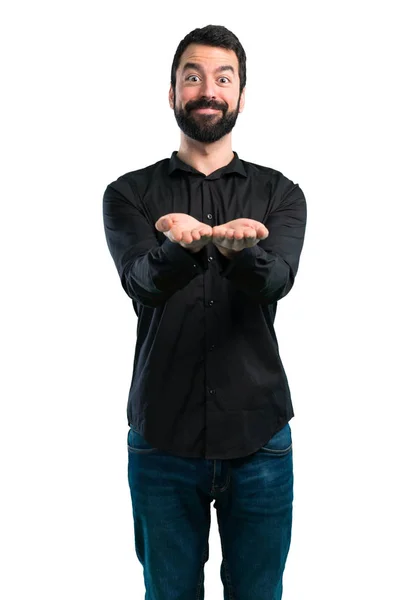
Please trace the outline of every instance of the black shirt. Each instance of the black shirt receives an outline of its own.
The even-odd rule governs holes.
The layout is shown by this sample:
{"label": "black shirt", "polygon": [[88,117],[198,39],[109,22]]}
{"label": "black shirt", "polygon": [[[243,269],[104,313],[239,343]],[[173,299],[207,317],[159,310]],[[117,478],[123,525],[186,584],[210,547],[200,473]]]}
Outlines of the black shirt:
{"label": "black shirt", "polygon": [[[239,159],[236,151],[231,162],[207,176],[180,160],[175,150],[169,158],[126,174],[107,186],[103,200],[103,214],[106,239],[124,290],[131,299],[137,318],[137,336],[132,377],[127,406],[128,424],[155,447],[179,456],[215,459],[230,459],[247,456],[255,452],[294,416],[288,382],[280,356],[273,324],[278,301],[291,291],[298,268],[306,227],[306,200],[300,187],[278,171]],[[169,213],[185,213],[210,226],[220,225],[237,218],[250,218],[262,222],[268,229],[270,235],[255,246],[238,252],[232,260],[225,258],[211,242],[198,253],[192,253],[156,230],[155,221]]]}

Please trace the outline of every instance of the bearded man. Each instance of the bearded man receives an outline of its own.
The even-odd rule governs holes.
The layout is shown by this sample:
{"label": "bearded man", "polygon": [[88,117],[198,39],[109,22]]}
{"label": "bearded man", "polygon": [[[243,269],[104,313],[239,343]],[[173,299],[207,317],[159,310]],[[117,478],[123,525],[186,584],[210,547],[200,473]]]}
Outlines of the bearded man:
{"label": "bearded man", "polygon": [[277,302],[291,291],[298,269],[306,227],[306,200],[300,187],[277,170],[242,160],[232,148],[232,130],[245,104],[246,56],[238,37],[224,27],[211,25],[191,32],[179,43],[172,63],[169,103],[181,132],[179,151],[149,166],[129,172],[108,185],[103,198],[104,227],[107,243],[123,287],[138,318],[135,354],[127,411],[128,478],[132,503],[136,553],[143,567],[147,600],[202,600],[204,596],[204,566],[209,556],[210,505],[214,499],[222,548],[221,578],[226,600],[278,600],[282,598],[282,579],[291,539],[293,492],[293,464],[290,419],[294,416],[289,385],[279,353],[274,327]]}

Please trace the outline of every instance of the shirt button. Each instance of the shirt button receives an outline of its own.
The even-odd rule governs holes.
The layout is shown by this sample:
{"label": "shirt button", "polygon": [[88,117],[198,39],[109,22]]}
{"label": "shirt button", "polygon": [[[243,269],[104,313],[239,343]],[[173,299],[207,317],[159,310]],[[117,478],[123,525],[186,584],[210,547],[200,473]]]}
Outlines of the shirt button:
{"label": "shirt button", "polygon": [[211,299],[208,303],[209,306],[212,306],[214,303],[213,299],[212,301]]}
{"label": "shirt button", "polygon": [[208,215],[207,213],[207,218],[211,220],[213,217],[213,215],[209,213]]}
{"label": "shirt button", "polygon": [[210,389],[209,392],[211,394],[215,394],[215,389]]}
{"label": "shirt button", "polygon": [[212,352],[215,347],[215,345],[211,345],[210,348],[210,352],[211,350]]}
{"label": "shirt button", "polygon": [[212,256],[211,256],[209,257],[208,258],[209,263],[210,262],[214,260]]}

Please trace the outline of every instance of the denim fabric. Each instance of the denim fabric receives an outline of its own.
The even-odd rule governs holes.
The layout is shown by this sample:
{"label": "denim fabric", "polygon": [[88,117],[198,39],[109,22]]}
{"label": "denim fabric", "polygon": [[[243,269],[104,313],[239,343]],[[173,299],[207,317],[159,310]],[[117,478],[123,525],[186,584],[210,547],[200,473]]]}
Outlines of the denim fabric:
{"label": "denim fabric", "polygon": [[256,452],[246,457],[227,460],[179,457],[154,448],[137,432],[130,428],[128,434],[128,475],[132,504],[136,554],[143,568],[146,593],[145,600],[204,600],[204,565],[209,557],[209,533],[211,521],[210,505],[214,499],[222,550],[221,577],[224,590],[224,600],[280,600],[282,596],[282,579],[291,539],[293,491],[293,466],[291,428],[287,423],[271,440]]}

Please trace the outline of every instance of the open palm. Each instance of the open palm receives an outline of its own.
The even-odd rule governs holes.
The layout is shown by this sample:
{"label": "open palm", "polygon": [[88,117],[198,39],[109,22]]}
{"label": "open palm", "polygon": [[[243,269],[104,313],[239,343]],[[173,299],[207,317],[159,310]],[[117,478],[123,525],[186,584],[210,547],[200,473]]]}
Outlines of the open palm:
{"label": "open palm", "polygon": [[215,245],[230,250],[238,251],[244,248],[248,248],[256,245],[259,241],[267,238],[269,234],[268,230],[262,223],[252,219],[240,218],[221,225],[213,227],[213,235],[212,240]]}
{"label": "open palm", "polygon": [[212,238],[212,230],[211,226],[200,222],[195,218],[183,213],[170,213],[159,218],[155,225],[156,229],[164,234],[170,241],[178,243],[183,247],[193,252],[197,252],[210,242]]}

